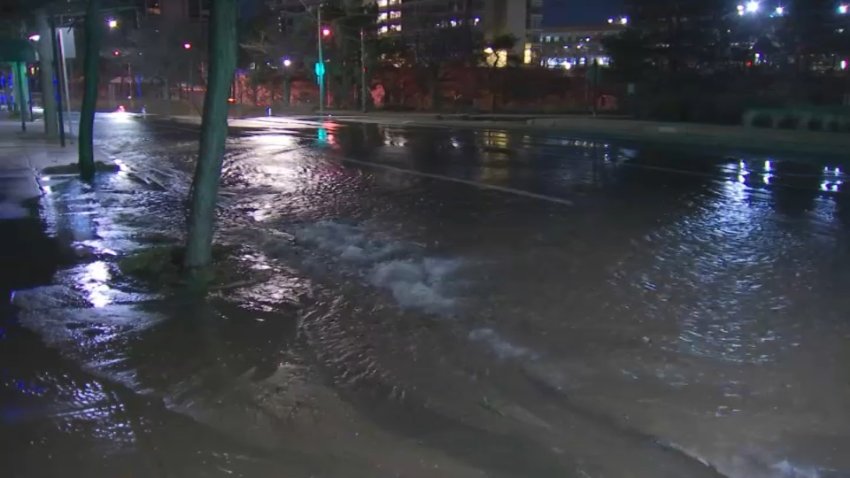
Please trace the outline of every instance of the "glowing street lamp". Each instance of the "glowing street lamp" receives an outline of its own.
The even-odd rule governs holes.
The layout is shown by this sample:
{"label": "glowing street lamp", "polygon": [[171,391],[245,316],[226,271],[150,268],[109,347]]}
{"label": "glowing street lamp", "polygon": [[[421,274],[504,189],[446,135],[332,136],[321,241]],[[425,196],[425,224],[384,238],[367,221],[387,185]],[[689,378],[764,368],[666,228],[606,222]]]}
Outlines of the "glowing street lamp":
{"label": "glowing street lamp", "polygon": [[40,35],[38,34],[33,34],[28,37],[28,38],[30,41],[37,42],[40,40]]}
{"label": "glowing street lamp", "polygon": [[287,58],[283,60],[283,66],[288,68],[289,67],[292,65],[292,61],[288,58]]}
{"label": "glowing street lamp", "polygon": [[761,5],[759,1],[754,0],[750,0],[750,1],[746,3],[746,12],[752,14],[758,13],[760,9]]}
{"label": "glowing street lamp", "polygon": [[118,26],[119,25],[117,20],[113,18],[111,18],[107,20],[107,24],[110,29],[116,29]]}
{"label": "glowing street lamp", "polygon": [[837,13],[841,15],[845,15],[849,13],[850,13],[850,5],[848,4],[840,4],[837,8]]}
{"label": "glowing street lamp", "polygon": [[188,42],[186,42],[183,44],[183,48],[186,50],[190,50],[192,48],[192,44]]}
{"label": "glowing street lamp", "polygon": [[783,16],[785,13],[785,7],[781,6],[778,6],[775,8],[775,12],[774,12],[776,16]]}

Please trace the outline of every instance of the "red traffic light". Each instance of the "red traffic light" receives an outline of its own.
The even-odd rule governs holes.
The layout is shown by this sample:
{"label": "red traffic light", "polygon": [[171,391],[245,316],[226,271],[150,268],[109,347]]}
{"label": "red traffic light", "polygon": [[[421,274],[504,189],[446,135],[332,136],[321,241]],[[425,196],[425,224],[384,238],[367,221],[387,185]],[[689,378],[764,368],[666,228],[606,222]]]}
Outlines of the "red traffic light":
{"label": "red traffic light", "polygon": [[187,42],[183,44],[183,48],[186,50],[188,50],[192,48],[192,44],[188,42]]}
{"label": "red traffic light", "polygon": [[120,51],[116,49],[117,50],[113,50],[113,56],[120,56]]}
{"label": "red traffic light", "polygon": [[328,38],[326,37],[330,37],[332,32],[330,28],[328,27],[323,27],[321,31],[323,37]]}

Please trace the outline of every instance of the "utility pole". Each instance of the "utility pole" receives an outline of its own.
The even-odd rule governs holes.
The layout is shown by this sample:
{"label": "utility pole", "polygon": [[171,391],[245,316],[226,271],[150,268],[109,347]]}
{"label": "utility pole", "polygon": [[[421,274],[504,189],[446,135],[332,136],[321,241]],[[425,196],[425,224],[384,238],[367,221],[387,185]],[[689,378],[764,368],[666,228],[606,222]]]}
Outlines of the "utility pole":
{"label": "utility pole", "polygon": [[73,122],[71,114],[69,79],[66,62],[66,55],[65,51],[66,47],[65,40],[63,37],[63,31],[69,31],[61,28],[58,32],[59,52],[59,60],[62,77],[62,84],[64,88],[65,106],[66,106],[68,126],[68,132],[69,136],[73,137]]}
{"label": "utility pole", "polygon": [[360,30],[361,75],[361,109],[364,114],[367,110],[367,87],[366,81],[367,73],[366,68],[365,35],[364,30],[362,27]]}
{"label": "utility pole", "polygon": [[58,128],[61,148],[66,146],[65,133],[65,127],[63,115],[63,100],[61,90],[61,78],[59,78],[59,63],[60,59],[58,55],[58,34],[52,14],[48,20],[50,32],[50,37],[52,52],[53,70],[57,73],[56,82],[57,114],[59,123]]}
{"label": "utility pole", "polygon": [[321,70],[322,74],[317,74],[318,85],[319,87],[319,113],[320,115],[324,114],[325,91],[324,76],[323,41],[323,32],[321,16],[322,5],[320,2],[317,8],[317,40],[318,62],[317,73]]}

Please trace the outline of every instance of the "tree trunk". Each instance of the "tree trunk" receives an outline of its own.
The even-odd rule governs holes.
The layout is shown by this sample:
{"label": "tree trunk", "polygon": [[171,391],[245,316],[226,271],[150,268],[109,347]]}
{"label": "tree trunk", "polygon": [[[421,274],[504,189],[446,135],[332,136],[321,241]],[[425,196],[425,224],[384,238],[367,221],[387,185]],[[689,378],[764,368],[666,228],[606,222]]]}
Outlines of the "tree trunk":
{"label": "tree trunk", "polygon": [[199,151],[192,187],[186,252],[184,267],[188,278],[196,282],[203,281],[211,261],[212,240],[218,189],[227,132],[228,98],[236,63],[236,47],[237,43],[236,20],[237,15],[236,0],[212,0],[209,30],[209,63],[208,84],[204,104]]}
{"label": "tree trunk", "polygon": [[99,55],[103,25],[102,26],[100,9],[101,0],[88,0],[84,30],[84,92],[81,106],[78,143],[79,149],[79,165],[81,176],[85,181],[94,178],[95,170],[93,148],[93,125],[98,93]]}

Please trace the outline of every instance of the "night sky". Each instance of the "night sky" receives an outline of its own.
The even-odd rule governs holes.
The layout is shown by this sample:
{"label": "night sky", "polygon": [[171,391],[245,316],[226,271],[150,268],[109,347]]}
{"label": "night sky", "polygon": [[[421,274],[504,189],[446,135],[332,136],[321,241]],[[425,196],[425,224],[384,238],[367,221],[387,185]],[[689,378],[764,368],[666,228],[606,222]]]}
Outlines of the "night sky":
{"label": "night sky", "polygon": [[549,26],[579,25],[604,23],[608,18],[622,13],[623,0],[545,0],[544,7],[544,25]]}

